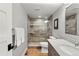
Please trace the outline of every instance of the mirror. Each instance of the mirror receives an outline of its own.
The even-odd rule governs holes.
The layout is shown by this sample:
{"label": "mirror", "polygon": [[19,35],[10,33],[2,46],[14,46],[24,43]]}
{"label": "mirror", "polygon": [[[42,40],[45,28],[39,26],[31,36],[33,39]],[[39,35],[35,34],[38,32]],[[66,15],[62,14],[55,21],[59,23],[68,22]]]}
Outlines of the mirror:
{"label": "mirror", "polygon": [[70,6],[66,8],[65,21],[65,32],[66,34],[79,35],[79,4],[71,4]]}

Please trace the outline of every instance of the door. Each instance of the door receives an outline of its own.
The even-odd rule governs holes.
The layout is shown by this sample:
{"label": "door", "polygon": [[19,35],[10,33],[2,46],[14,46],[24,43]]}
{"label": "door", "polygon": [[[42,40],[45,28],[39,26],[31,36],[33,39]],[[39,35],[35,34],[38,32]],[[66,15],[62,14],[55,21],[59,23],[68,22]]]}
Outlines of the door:
{"label": "door", "polygon": [[12,43],[11,42],[11,35],[12,37],[11,32],[11,24],[10,19],[11,21],[10,16],[10,9],[9,8],[10,4],[8,4],[4,3],[6,4],[0,3],[0,56],[4,56],[11,55],[13,53],[10,51],[8,51],[8,44]]}

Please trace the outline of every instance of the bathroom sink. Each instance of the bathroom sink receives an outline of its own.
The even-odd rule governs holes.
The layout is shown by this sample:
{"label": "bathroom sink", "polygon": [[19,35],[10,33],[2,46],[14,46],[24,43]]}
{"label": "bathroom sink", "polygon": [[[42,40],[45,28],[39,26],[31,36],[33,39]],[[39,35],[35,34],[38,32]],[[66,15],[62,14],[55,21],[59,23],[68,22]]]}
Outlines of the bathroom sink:
{"label": "bathroom sink", "polygon": [[[63,39],[52,40],[50,39],[47,41],[49,41],[52,46],[53,46],[60,56],[79,56],[79,46],[74,47],[76,46],[74,44]],[[61,44],[61,42],[62,42],[62,43]]]}
{"label": "bathroom sink", "polygon": [[71,55],[76,56],[74,55],[79,56],[79,49],[75,47],[67,45],[61,45],[60,48],[63,52],[69,55]]}

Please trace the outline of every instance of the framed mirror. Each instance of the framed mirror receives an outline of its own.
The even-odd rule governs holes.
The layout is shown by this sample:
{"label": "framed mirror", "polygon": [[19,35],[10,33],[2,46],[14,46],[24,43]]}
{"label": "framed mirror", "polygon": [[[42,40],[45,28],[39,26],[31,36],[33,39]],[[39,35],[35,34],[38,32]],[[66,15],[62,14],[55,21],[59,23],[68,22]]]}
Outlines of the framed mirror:
{"label": "framed mirror", "polygon": [[72,4],[68,7],[66,8],[65,19],[65,32],[66,34],[79,35],[79,25],[78,27],[79,23],[79,4],[73,4],[75,3]]}
{"label": "framed mirror", "polygon": [[58,29],[58,18],[57,18],[55,19],[54,20],[54,29]]}

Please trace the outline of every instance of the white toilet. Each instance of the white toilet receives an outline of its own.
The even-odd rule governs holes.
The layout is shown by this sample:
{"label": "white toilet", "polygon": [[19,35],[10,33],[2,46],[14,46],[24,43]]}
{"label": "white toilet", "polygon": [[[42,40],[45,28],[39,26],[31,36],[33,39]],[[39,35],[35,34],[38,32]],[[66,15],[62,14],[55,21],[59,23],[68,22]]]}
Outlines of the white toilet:
{"label": "white toilet", "polygon": [[41,51],[43,53],[48,53],[48,42],[40,42],[41,48],[42,46]]}
{"label": "white toilet", "polygon": [[53,36],[49,36],[49,39],[54,39],[52,40],[57,39]]}

